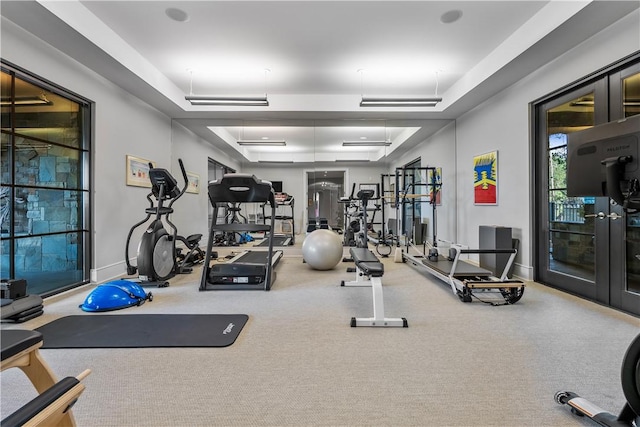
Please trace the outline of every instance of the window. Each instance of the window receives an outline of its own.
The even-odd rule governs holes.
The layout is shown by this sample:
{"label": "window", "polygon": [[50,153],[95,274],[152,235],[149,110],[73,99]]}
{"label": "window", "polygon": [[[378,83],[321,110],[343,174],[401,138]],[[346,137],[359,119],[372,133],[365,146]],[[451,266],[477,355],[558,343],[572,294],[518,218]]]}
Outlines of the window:
{"label": "window", "polygon": [[1,176],[0,205],[1,269],[2,279],[27,279],[29,293],[45,296],[88,282],[89,260],[89,183],[88,176],[89,156],[88,145],[90,107],[88,103],[3,62],[1,76]]}

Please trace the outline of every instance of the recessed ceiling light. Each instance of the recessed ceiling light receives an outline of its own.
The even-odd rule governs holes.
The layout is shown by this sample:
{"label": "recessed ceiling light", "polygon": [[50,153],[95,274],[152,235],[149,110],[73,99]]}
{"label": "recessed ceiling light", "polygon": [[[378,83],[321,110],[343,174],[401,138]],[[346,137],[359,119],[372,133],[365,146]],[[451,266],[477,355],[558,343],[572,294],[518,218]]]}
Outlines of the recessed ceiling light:
{"label": "recessed ceiling light", "polygon": [[171,19],[178,22],[185,22],[189,21],[189,15],[184,11],[180,9],[174,8],[167,8],[165,11],[166,15]]}
{"label": "recessed ceiling light", "polygon": [[441,15],[440,20],[441,22],[445,24],[449,24],[455,22],[460,19],[462,15],[462,11],[460,10],[450,10]]}

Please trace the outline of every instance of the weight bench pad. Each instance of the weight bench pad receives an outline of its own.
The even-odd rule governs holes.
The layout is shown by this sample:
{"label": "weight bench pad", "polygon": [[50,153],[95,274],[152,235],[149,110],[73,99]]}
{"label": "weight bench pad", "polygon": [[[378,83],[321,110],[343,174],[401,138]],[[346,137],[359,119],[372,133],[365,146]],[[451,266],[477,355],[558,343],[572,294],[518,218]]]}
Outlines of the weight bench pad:
{"label": "weight bench pad", "polygon": [[35,345],[43,340],[42,334],[38,332],[29,330],[2,330],[0,335],[1,343],[1,360],[5,360]]}
{"label": "weight bench pad", "polygon": [[375,277],[379,277],[383,276],[384,270],[384,266],[372,252],[366,248],[350,248],[350,253],[354,261],[358,268],[362,270],[364,274],[369,275]]}

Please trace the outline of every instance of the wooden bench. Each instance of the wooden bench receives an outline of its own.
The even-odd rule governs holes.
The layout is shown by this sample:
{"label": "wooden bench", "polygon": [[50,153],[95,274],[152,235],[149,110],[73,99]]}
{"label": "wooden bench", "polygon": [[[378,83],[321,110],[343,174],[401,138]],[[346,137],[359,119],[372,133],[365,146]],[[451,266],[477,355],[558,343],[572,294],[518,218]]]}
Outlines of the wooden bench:
{"label": "wooden bench", "polygon": [[76,377],[67,377],[60,381],[57,380],[55,375],[41,355],[39,349],[43,343],[43,336],[39,332],[27,330],[2,330],[0,338],[1,346],[1,371],[16,367],[22,369],[40,395],[1,421],[2,427],[25,426],[76,426],[75,421],[70,410],[86,387],[80,381],[90,374],[90,370],[86,370]]}

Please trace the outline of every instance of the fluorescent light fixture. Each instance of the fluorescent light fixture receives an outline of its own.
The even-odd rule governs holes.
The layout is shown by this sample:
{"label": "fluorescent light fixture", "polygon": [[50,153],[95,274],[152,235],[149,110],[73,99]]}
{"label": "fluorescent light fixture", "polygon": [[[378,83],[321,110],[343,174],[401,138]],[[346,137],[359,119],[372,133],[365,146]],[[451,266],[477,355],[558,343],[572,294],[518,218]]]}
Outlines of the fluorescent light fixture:
{"label": "fluorescent light fixture", "polygon": [[286,141],[282,140],[265,140],[261,139],[257,140],[250,140],[246,139],[248,140],[239,140],[236,142],[240,145],[255,146],[286,146]]}
{"label": "fluorescent light fixture", "polygon": [[361,140],[357,141],[343,141],[342,146],[365,146],[363,147],[370,146],[390,146],[392,142],[388,141],[372,141]]}
{"label": "fluorescent light fixture", "polygon": [[193,105],[212,106],[269,106],[267,96],[247,97],[231,97],[225,96],[203,95],[199,96],[193,95],[189,95],[184,98]]}
{"label": "fluorescent light fixture", "polygon": [[293,160],[286,161],[286,160],[281,161],[263,160],[259,160],[258,163],[264,163],[281,164],[285,164],[294,163]]}
{"label": "fluorescent light fixture", "polygon": [[362,97],[360,105],[362,107],[434,107],[437,103],[443,101],[441,97],[411,98],[399,98],[391,97],[393,98],[375,97]]}
{"label": "fluorescent light fixture", "polygon": [[[36,96],[16,97],[14,100],[14,104],[17,106],[30,106],[49,105],[53,105],[52,101],[48,100],[44,93],[40,95]],[[0,106],[9,106],[13,103],[10,97],[3,97],[0,102]]]}
{"label": "fluorescent light fixture", "polygon": [[366,159],[337,159],[336,162],[346,163],[351,162],[370,162],[370,160]]}

